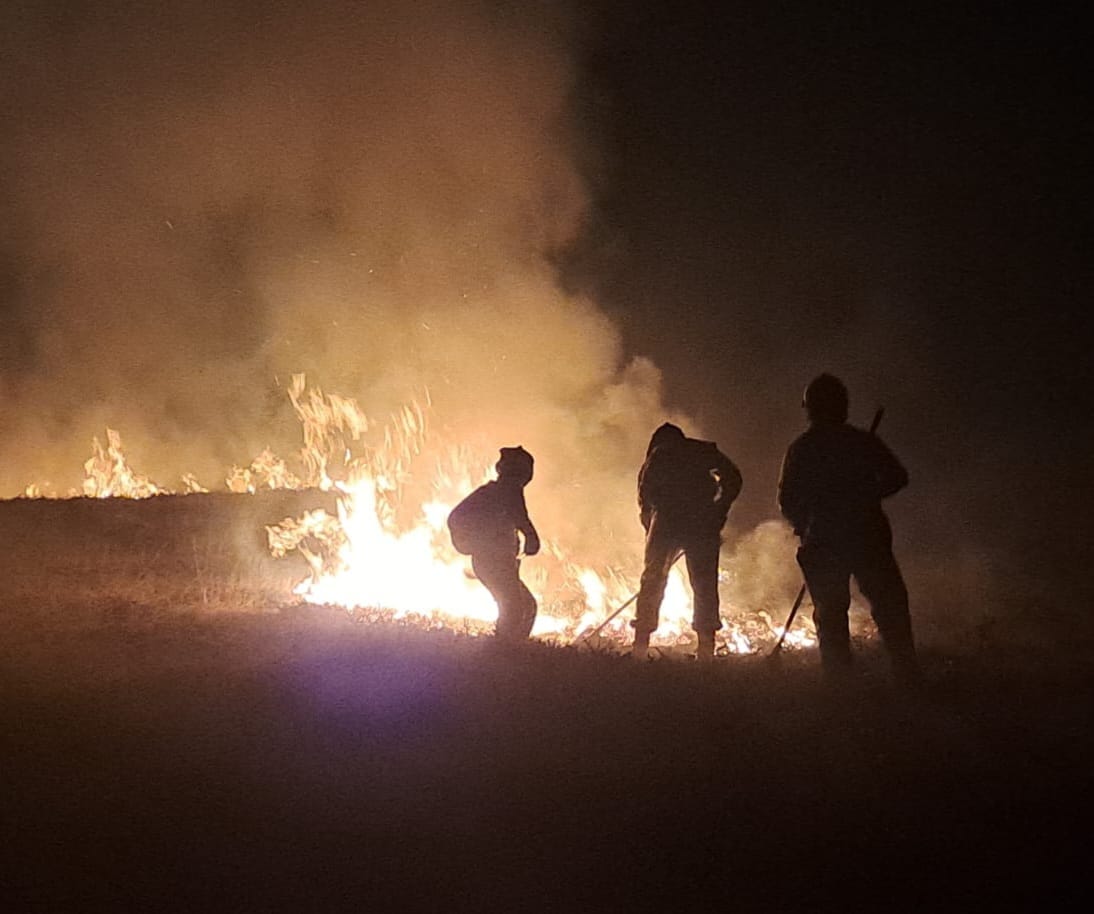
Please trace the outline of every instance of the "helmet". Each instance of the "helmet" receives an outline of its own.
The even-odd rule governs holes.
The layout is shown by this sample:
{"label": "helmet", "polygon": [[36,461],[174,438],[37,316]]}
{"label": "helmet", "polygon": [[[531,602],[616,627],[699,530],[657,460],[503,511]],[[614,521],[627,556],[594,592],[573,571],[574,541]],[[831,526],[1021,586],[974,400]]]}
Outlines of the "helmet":
{"label": "helmet", "polygon": [[655,448],[680,442],[686,439],[682,430],[678,426],[666,422],[656,429],[650,440],[647,451],[647,455],[652,452]]}
{"label": "helmet", "polygon": [[846,422],[848,414],[848,390],[841,380],[830,374],[824,373],[813,379],[806,388],[803,397],[803,405],[807,412],[811,421]]}
{"label": "helmet", "polygon": [[521,485],[525,485],[533,479],[534,463],[534,457],[521,446],[515,447],[504,447],[500,449],[500,458],[494,466],[499,477],[510,478],[519,481]]}

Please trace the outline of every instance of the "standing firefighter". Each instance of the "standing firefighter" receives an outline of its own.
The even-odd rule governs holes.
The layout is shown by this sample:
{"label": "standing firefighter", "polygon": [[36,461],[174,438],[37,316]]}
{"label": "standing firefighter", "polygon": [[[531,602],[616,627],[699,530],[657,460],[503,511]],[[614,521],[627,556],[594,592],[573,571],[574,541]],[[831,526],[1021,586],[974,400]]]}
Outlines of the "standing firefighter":
{"label": "standing firefighter", "polygon": [[693,627],[698,637],[698,659],[707,660],[713,656],[714,635],[722,625],[719,614],[718,565],[722,530],[731,505],[741,491],[742,479],[737,467],[713,443],[687,438],[679,427],[666,423],[656,430],[650,440],[645,461],[638,476],[638,497],[641,521],[646,533],[644,565],[636,607],[634,657],[645,658],[651,634],[656,628],[670,569],[682,552],[685,557],[694,597]]}
{"label": "standing firefighter", "polygon": [[523,489],[533,477],[534,458],[520,446],[502,448],[495,468],[499,478],[480,487],[453,509],[448,518],[448,525],[454,547],[462,554],[471,555],[474,574],[488,590],[498,605],[497,638],[508,643],[520,642],[529,638],[537,612],[536,599],[519,578],[519,532],[523,537],[525,555],[534,556],[540,549],[539,537],[528,516]]}
{"label": "standing firefighter", "polygon": [[853,575],[873,615],[898,679],[911,682],[920,678],[914,649],[906,588],[892,550],[892,532],[880,502],[908,485],[907,472],[877,435],[848,424],[848,392],[841,380],[824,373],[807,385],[803,401],[810,427],[791,444],[785,456],[779,483],[779,507],[802,541],[797,556],[813,601],[823,667],[830,673],[844,672],[851,664],[848,612],[850,600],[849,579]]}

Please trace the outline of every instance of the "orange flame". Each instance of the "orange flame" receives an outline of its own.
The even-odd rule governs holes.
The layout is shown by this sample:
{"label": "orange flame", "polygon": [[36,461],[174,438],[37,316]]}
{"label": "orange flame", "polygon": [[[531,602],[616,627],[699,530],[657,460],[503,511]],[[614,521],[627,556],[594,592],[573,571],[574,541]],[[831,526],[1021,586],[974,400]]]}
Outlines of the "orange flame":
{"label": "orange flame", "polygon": [[[308,388],[303,374],[294,375],[287,394],[301,423],[303,439],[296,472],[267,448],[247,468],[233,467],[224,483],[230,492],[253,493],[262,489],[320,489],[337,493],[337,515],[318,509],[267,527],[268,549],[278,558],[296,550],[306,560],[310,573],[294,590],[305,601],[382,612],[397,618],[476,631],[487,630],[498,612],[488,592],[472,577],[467,559],[453,550],[444,521],[454,504],[489,477],[487,457],[429,440],[426,409],[415,402],[401,408],[382,428],[382,441],[373,447],[363,443],[366,432],[377,438],[379,431],[352,399]],[[596,568],[575,561],[562,543],[546,540],[542,554],[524,563],[523,575],[541,607],[532,635],[571,644],[598,626],[637,589],[636,569]],[[142,498],[170,492],[129,467],[118,431],[107,428],[107,445],[94,438],[92,456],[85,463],[84,496]],[[783,633],[769,612],[728,604],[720,652],[747,655]],[[690,642],[691,590],[679,565],[670,574],[654,644],[663,646]],[[630,640],[629,615],[623,612],[603,628],[596,642],[621,645]],[[817,643],[812,621],[803,613],[784,641],[788,647],[811,647]],[[181,478],[183,492],[208,492],[190,473]],[[47,486],[28,485],[26,497],[44,497]]]}
{"label": "orange flame", "polygon": [[107,448],[103,447],[97,437],[93,438],[93,455],[84,463],[85,475],[82,492],[89,497],[102,498],[114,497],[143,498],[167,492],[145,477],[133,471],[123,454],[120,434],[116,430],[107,428]]}

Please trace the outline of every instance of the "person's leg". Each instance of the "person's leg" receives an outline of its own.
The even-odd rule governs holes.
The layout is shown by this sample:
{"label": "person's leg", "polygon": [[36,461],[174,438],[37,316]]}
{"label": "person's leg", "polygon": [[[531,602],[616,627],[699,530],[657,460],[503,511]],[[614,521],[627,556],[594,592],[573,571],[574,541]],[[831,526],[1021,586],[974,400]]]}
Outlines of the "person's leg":
{"label": "person's leg", "polygon": [[920,672],[914,646],[907,590],[898,565],[890,550],[881,550],[856,563],[854,575],[863,596],[867,601],[897,678],[909,681],[919,680]]}
{"label": "person's leg", "polygon": [[514,623],[516,636],[521,640],[525,640],[529,638],[533,629],[537,613],[537,603],[535,597],[519,577],[519,561],[517,562],[516,589],[513,595],[513,600],[516,614],[519,621]]}
{"label": "person's leg", "polygon": [[848,614],[850,603],[849,579],[850,571],[845,562],[833,553],[806,546],[798,550],[798,561],[803,571],[814,606],[814,619],[817,629],[822,662],[826,670],[835,671],[849,667],[852,661],[850,649]]}
{"label": "person's leg", "polygon": [[[472,567],[476,576],[492,595],[498,607],[498,618],[496,626],[496,635],[499,640],[514,642],[526,638],[535,614],[535,600],[519,578],[519,563],[515,556],[506,554],[498,555],[480,554],[472,555]],[[526,622],[529,599],[531,603],[531,620]]]}
{"label": "person's leg", "polygon": [[669,572],[679,549],[673,539],[658,532],[655,525],[647,536],[644,558],[644,565],[636,607],[634,652],[643,656],[648,648],[650,635],[657,629],[659,610],[663,599]]}
{"label": "person's leg", "polygon": [[713,658],[715,632],[722,627],[718,586],[718,566],[721,543],[720,534],[701,537],[689,542],[685,551],[685,559],[694,598],[692,626],[698,637],[698,656],[701,661]]}

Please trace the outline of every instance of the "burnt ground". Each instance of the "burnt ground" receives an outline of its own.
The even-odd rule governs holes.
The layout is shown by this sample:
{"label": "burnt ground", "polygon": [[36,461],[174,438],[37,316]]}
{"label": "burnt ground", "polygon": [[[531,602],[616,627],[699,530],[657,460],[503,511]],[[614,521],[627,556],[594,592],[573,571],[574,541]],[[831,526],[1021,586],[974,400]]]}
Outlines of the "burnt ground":
{"label": "burnt ground", "polygon": [[0,598],[0,712],[2,716],[2,897],[5,911],[172,910],[578,911],[1083,909],[1092,780],[1092,677],[1082,652],[1035,653],[995,650],[986,642],[927,654],[929,686],[918,696],[892,689],[875,645],[861,645],[857,677],[839,688],[823,684],[813,655],[788,656],[778,667],[758,659],[719,660],[711,670],[668,659],[637,666],[610,657],[536,645],[515,653],[498,652],[488,638],[353,622],[342,612],[286,605],[283,589],[296,570],[268,564],[253,533],[264,512],[274,521],[294,507],[275,500],[190,496],[142,503],[0,502],[0,533],[5,541]]}

